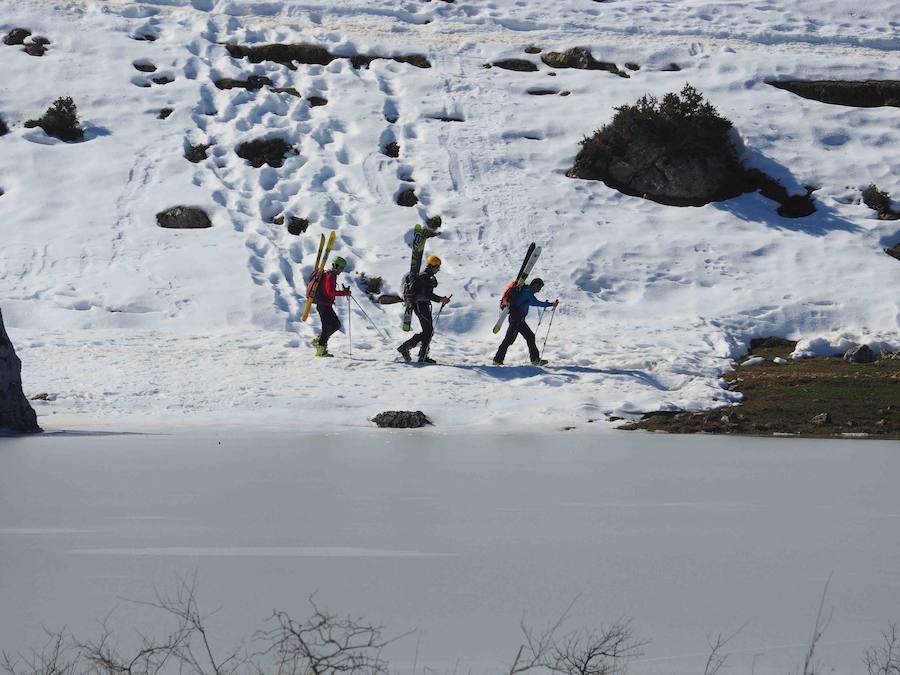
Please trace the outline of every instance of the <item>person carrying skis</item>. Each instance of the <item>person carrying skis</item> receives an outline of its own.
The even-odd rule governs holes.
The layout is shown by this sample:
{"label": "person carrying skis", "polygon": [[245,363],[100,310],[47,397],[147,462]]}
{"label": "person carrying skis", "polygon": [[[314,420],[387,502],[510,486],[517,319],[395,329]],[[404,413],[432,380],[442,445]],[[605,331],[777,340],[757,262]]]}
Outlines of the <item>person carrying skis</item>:
{"label": "person carrying skis", "polygon": [[440,270],[441,259],[433,255],[427,258],[425,270],[419,274],[413,279],[410,291],[413,297],[413,310],[420,323],[420,332],[416,334],[397,348],[406,363],[411,362],[411,350],[419,344],[418,363],[433,364],[437,362],[428,357],[429,346],[434,333],[431,302],[439,302],[445,305],[450,302],[450,296],[438,296],[435,292],[438,283],[434,275]]}
{"label": "person carrying skis", "polygon": [[316,293],[316,301],[317,311],[321,320],[321,334],[313,340],[312,344],[315,348],[317,357],[330,357],[334,356],[327,350],[328,339],[342,327],[333,307],[336,297],[346,297],[351,295],[350,287],[344,286],[342,290],[337,290],[337,277],[346,269],[347,261],[338,255],[333,259],[332,268],[323,274]]}
{"label": "person carrying skis", "polygon": [[558,299],[551,303],[543,301],[537,299],[536,294],[542,290],[544,283],[542,279],[536,277],[527,285],[522,286],[510,299],[509,306],[509,323],[507,332],[493,359],[493,365],[498,366],[503,365],[507,350],[520,334],[526,339],[532,365],[541,366],[548,364],[546,360],[541,359],[536,343],[535,335],[526,322],[528,311],[531,306],[544,307],[556,307],[559,303]]}

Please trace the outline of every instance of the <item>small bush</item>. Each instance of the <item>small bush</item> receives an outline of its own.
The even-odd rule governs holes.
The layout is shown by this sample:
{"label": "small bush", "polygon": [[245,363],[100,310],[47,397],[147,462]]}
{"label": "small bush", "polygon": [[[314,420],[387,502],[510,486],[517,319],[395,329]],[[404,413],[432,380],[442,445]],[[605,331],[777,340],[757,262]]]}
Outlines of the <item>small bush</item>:
{"label": "small bush", "polygon": [[80,126],[76,105],[71,97],[60,97],[51,105],[39,120],[29,120],[25,125],[29,127],[40,127],[49,135],[65,141],[75,141],[83,139],[84,133]]}
{"label": "small bush", "polygon": [[626,105],[616,108],[616,114],[611,122],[582,142],[583,149],[576,163],[576,170],[581,163],[591,166],[599,162],[604,164],[616,157],[627,153],[636,138],[640,138],[657,147],[663,148],[668,156],[718,156],[724,153],[733,156],[734,151],[728,137],[732,125],[730,121],[720,116],[717,110],[692,85],[686,85],[680,94],[668,93],[661,101],[650,95],[643,96],[633,105]]}
{"label": "small bush", "polygon": [[890,194],[884,191],[879,190],[876,184],[871,184],[862,191],[862,198],[865,205],[874,210],[881,216],[887,215],[893,213]]}
{"label": "small bush", "polygon": [[364,273],[360,273],[359,276],[361,285],[365,288],[366,292],[371,295],[377,295],[381,293],[384,281],[381,276],[375,277],[369,277]]}

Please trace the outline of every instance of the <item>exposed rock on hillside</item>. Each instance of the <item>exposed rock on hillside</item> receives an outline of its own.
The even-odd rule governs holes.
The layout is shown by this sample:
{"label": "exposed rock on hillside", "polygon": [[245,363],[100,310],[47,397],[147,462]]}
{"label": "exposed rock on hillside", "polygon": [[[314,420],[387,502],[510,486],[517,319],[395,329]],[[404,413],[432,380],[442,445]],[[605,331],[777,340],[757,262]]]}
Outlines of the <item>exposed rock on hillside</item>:
{"label": "exposed rock on hillside", "polygon": [[877,212],[879,219],[884,220],[896,220],[900,219],[900,212],[894,209],[892,205],[891,195],[885,191],[879,190],[875,184],[871,184],[862,191],[862,199],[864,204],[873,210]]}
{"label": "exposed rock on hillside", "polygon": [[170,229],[202,229],[211,227],[212,224],[207,214],[201,209],[193,207],[177,206],[156,214],[157,223],[160,227]]}
{"label": "exposed rock on hillside", "polygon": [[486,67],[495,67],[507,70],[522,72],[533,72],[538,70],[537,64],[529,60],[512,58],[513,59],[507,59],[495,61],[487,65]]}
{"label": "exposed rock on hillside", "polygon": [[238,156],[248,161],[254,168],[260,168],[265,164],[277,168],[282,167],[287,154],[293,151],[293,147],[283,139],[277,138],[259,139],[243,143],[237,146],[236,151]]}
{"label": "exposed rock on hillside", "polygon": [[426,415],[421,411],[386,411],[375,416],[371,421],[381,428],[419,428],[432,424]]}
{"label": "exposed rock on hillside", "polygon": [[847,350],[843,357],[844,361],[849,361],[855,363],[873,363],[879,359],[871,348],[867,345],[858,345]]}
{"label": "exposed rock on hillside", "polygon": [[1,310],[0,312],[0,429],[6,429],[18,432],[36,432],[41,430],[37,423],[36,414],[22,391],[21,368],[21,363],[5,330]]}
{"label": "exposed rock on hillside", "polygon": [[625,78],[631,77],[627,72],[620,70],[616,64],[596,60],[588,49],[576,47],[563,52],[549,52],[541,55],[541,59],[547,65],[553,68],[570,68],[586,70],[603,70]]}
{"label": "exposed rock on hillside", "polygon": [[4,44],[9,46],[20,45],[24,45],[25,39],[32,35],[30,30],[22,28],[12,28],[3,39]]}
{"label": "exposed rock on hillside", "polygon": [[273,84],[270,78],[263,76],[250,75],[246,80],[239,80],[231,78],[224,78],[216,80],[214,83],[217,88],[223,90],[227,90],[235,88],[242,88],[251,91],[258,90],[265,86],[270,86]]}
{"label": "exposed rock on hillside", "polygon": [[766,83],[774,87],[788,91],[804,98],[830,104],[858,107],[878,107],[885,106],[900,107],[900,80],[874,81],[876,80],[857,81],[792,80],[767,80]]}
{"label": "exposed rock on hillside", "polygon": [[430,68],[431,64],[424,55],[393,56],[393,57],[363,54],[346,57],[333,54],[323,47],[317,45],[303,44],[272,44],[253,46],[246,46],[234,44],[227,44],[226,48],[230,56],[237,59],[246,58],[255,63],[260,63],[266,61],[278,63],[292,69],[297,69],[295,64],[326,65],[339,58],[349,58],[354,68],[361,68],[367,66],[376,59],[389,59],[402,63],[407,63],[419,68]]}

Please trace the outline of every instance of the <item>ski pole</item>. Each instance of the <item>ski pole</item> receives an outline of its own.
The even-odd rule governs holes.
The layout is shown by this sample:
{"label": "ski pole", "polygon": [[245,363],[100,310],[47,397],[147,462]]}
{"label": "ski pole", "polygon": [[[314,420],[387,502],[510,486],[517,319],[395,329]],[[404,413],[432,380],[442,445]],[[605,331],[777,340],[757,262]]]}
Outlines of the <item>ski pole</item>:
{"label": "ski pole", "polygon": [[359,302],[351,295],[351,299],[355,302],[357,306],[375,330],[384,343],[390,342],[384,335],[371,318],[366,312]]}
{"label": "ski pole", "polygon": [[349,355],[353,356],[352,355],[352,332],[351,315],[352,317],[351,306],[349,302],[347,303],[348,313],[348,331],[349,351]]}
{"label": "ski pole", "polygon": [[550,320],[548,326],[547,334],[545,336],[541,351],[540,358],[543,359],[543,354],[546,347],[547,341],[548,340],[554,317],[555,317],[556,306],[554,306],[552,311]]}
{"label": "ski pole", "polygon": [[542,323],[543,319],[545,315],[546,310],[547,309],[542,307],[541,309],[541,313],[539,319],[539,323],[537,324],[537,328],[539,329]]}
{"label": "ski pole", "polygon": [[[442,303],[441,307],[439,309],[438,313],[436,314],[432,324],[432,329],[433,333],[436,330],[437,322],[441,314],[446,303]],[[426,358],[430,352],[430,344],[429,342],[428,349],[426,352]],[[450,299],[452,299],[452,293],[448,298],[448,304]]]}

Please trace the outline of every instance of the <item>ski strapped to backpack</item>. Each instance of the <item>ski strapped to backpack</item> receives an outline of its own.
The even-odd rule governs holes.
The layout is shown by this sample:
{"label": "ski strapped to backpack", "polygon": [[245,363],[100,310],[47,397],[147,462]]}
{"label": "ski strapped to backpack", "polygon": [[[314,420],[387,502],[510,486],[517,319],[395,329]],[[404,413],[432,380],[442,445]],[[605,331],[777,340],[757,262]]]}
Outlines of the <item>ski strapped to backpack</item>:
{"label": "ski strapped to backpack", "polygon": [[413,311],[415,300],[413,292],[413,285],[416,278],[420,272],[424,251],[426,239],[426,228],[416,223],[413,234],[412,251],[410,270],[408,274],[404,276],[402,286],[402,296],[404,304],[404,312],[402,325],[402,329],[407,332],[411,330],[411,326]]}
{"label": "ski strapped to backpack", "polygon": [[518,274],[515,280],[509,284],[505,290],[501,299],[501,310],[500,315],[493,328],[493,333],[499,333],[505,320],[508,315],[510,310],[510,306],[524,285],[527,277],[529,275],[541,254],[542,249],[532,242],[529,247]]}
{"label": "ski strapped to backpack", "polygon": [[321,279],[324,271],[327,260],[335,242],[336,236],[336,232],[332,231],[328,237],[327,242],[324,233],[320,237],[320,242],[314,270],[307,287],[307,296],[301,320],[305,322],[308,318],[312,304],[317,297]]}

